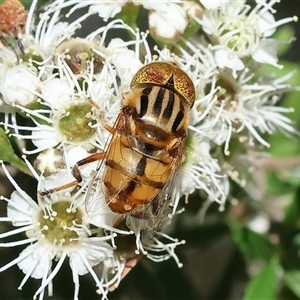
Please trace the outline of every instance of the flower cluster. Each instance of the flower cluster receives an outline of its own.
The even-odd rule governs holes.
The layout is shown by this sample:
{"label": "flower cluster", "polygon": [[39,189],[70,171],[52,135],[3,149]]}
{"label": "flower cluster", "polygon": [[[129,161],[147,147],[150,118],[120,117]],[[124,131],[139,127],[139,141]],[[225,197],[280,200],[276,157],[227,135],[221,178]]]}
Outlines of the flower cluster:
{"label": "flower cluster", "polygon": [[[10,136],[22,142],[23,159],[29,172],[37,181],[36,198],[32,199],[11,176],[2,161],[2,170],[15,189],[10,198],[2,197],[7,203],[7,217],[0,218],[18,228],[0,234],[0,240],[22,232],[26,234],[25,240],[0,243],[0,248],[29,244],[14,261],[0,267],[0,273],[15,264],[26,274],[19,288],[31,277],[41,279],[41,285],[34,295],[42,300],[46,287],[52,295],[52,280],[68,257],[75,287],[74,299],[78,299],[79,275],[91,274],[102,297],[107,299],[107,293],[118,285],[126,272],[127,263],[144,255],[156,262],[172,258],[181,266],[174,249],[184,242],[171,237],[164,232],[174,215],[182,211],[180,200],[199,190],[208,203],[216,201],[222,210],[229,193],[231,179],[242,185],[244,182],[238,171],[242,160],[245,165],[251,161],[250,151],[256,150],[257,145],[270,146],[264,137],[279,129],[290,134],[295,131],[284,114],[290,110],[276,105],[281,95],[290,88],[286,81],[292,74],[274,79],[261,76],[257,71],[261,63],[278,67],[276,51],[280,43],[271,37],[278,26],[296,19],[291,17],[275,22],[273,6],[276,1],[258,1],[253,9],[243,1],[167,1],[159,4],[149,1],[96,1],[56,0],[42,7],[37,7],[38,1],[34,0],[28,12],[15,0],[2,3],[13,12],[21,9],[26,17],[14,27],[13,13],[0,26],[2,37],[0,47],[0,107],[3,118],[2,126]],[[122,98],[129,92],[131,79],[141,67],[153,61],[160,62],[174,62],[189,75],[195,86],[196,100],[190,114],[190,123],[184,151],[184,159],[174,180],[174,188],[167,192],[171,202],[162,207],[154,226],[147,206],[142,217],[130,214],[125,217],[111,211],[106,202],[103,181],[105,165],[105,152],[113,135],[113,127],[122,107]],[[134,27],[142,10],[147,10],[150,18],[144,33]],[[90,27],[89,18],[97,16],[99,23],[96,28]],[[92,267],[100,265],[102,272],[99,276]],[[74,177],[74,167],[80,170],[80,179]],[[79,166],[77,162],[91,156],[89,160]],[[128,16],[136,16],[136,20],[131,20]],[[0,159],[10,162],[3,155]],[[249,154],[249,160],[242,159]]]}

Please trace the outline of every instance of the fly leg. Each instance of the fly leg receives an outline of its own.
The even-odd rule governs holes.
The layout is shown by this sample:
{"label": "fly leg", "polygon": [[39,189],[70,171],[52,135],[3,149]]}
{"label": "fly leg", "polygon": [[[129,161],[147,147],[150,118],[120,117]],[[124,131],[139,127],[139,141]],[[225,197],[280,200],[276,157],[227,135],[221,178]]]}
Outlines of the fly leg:
{"label": "fly leg", "polygon": [[81,171],[80,173],[79,167],[87,164],[92,162],[101,160],[105,157],[106,153],[107,152],[99,152],[101,153],[96,153],[89,156],[77,162],[74,166],[72,170],[72,175],[74,176],[75,180],[63,185],[47,190],[38,192],[40,196],[45,196],[62,190],[78,185],[82,180]]}
{"label": "fly leg", "polygon": [[91,98],[88,98],[87,101],[94,107],[98,110],[98,113],[100,117],[100,119],[104,128],[111,134],[115,134],[116,130],[116,129],[110,126],[107,121],[104,115],[103,111],[98,104],[94,102]]}
{"label": "fly leg", "polygon": [[[40,196],[44,196],[75,186],[82,182],[82,177],[79,167],[95,161],[99,161],[104,159],[107,153],[108,152],[100,152],[91,155],[77,162],[74,166],[72,170],[72,175],[74,176],[75,180],[63,185],[50,189],[44,191],[40,191],[38,192]],[[117,130],[116,130],[115,126],[112,127],[106,123],[102,114],[101,113],[101,108],[90,98],[86,100],[88,100],[90,104],[94,106],[95,108],[99,110],[100,114],[101,121],[103,122],[103,127],[113,136],[114,136]],[[100,165],[99,165],[96,171],[99,169]],[[118,118],[116,122],[117,124],[118,120]]]}

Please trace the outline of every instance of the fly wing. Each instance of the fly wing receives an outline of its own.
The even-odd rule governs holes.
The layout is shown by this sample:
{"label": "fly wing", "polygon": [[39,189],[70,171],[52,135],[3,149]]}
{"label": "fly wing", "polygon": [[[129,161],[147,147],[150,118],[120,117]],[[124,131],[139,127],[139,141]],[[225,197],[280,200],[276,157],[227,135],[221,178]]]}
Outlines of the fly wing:
{"label": "fly wing", "polygon": [[104,200],[105,196],[103,182],[103,175],[105,171],[105,162],[107,158],[107,154],[110,152],[111,144],[112,140],[113,140],[117,125],[120,119],[121,115],[122,114],[119,114],[112,128],[107,126],[106,127],[111,134],[111,137],[109,137],[105,144],[104,151],[105,155],[104,155],[103,159],[99,160],[98,164],[93,176],[91,177],[86,193],[86,198],[85,202],[86,206],[86,211],[89,212],[94,212],[96,206],[98,210],[99,209],[98,205],[95,205],[95,200],[96,202],[98,198],[102,198]]}
{"label": "fly wing", "polygon": [[162,188],[156,196],[141,209],[131,214],[128,218],[127,223],[129,227],[133,230],[142,232],[142,240],[146,242],[152,239],[156,233],[167,220],[169,220],[169,211],[168,209],[170,204],[175,182],[177,177],[179,168],[182,162],[183,150],[185,142],[185,137],[182,137],[179,142],[179,146],[176,148],[176,154],[170,154],[166,161],[170,160],[169,168],[172,170],[165,172],[170,172],[167,180]]}
{"label": "fly wing", "polygon": [[150,240],[154,237],[156,233],[161,227],[165,221],[169,220],[169,210],[168,210],[171,200],[171,196],[174,188],[175,180],[177,176],[179,167],[180,165],[179,161],[174,163],[176,164],[170,176],[169,180],[168,180],[163,188],[157,196],[152,201],[147,209],[148,212],[145,212],[145,214],[148,214],[149,219],[147,223],[147,227],[143,230],[142,239],[146,242]]}
{"label": "fly wing", "polygon": [[97,205],[95,205],[98,198],[100,198],[104,197],[104,193],[102,185],[102,180],[101,180],[103,172],[104,159],[102,159],[98,164],[97,168],[94,175],[90,180],[86,193],[85,200],[86,212],[88,213],[95,212]]}
{"label": "fly wing", "polygon": [[[108,197],[107,194],[107,190],[105,186],[111,186],[108,190],[113,191],[116,197],[133,178],[130,174],[135,170],[135,166],[132,161],[134,157],[132,147],[135,147],[132,144],[132,137],[129,124],[130,122],[130,116],[121,112],[120,112],[115,122],[113,127],[108,129],[112,136],[107,142],[105,149],[105,157],[101,160],[100,160],[93,176],[88,186],[86,198],[86,204],[87,212],[89,212],[92,207],[97,207],[100,205],[94,205],[98,198],[102,198],[102,205],[110,205],[109,201],[113,201],[112,196]],[[122,170],[121,161],[126,161],[128,174],[123,174],[118,169]],[[115,164],[113,173],[109,167],[110,166],[111,164]],[[124,146],[124,143],[129,145]]]}

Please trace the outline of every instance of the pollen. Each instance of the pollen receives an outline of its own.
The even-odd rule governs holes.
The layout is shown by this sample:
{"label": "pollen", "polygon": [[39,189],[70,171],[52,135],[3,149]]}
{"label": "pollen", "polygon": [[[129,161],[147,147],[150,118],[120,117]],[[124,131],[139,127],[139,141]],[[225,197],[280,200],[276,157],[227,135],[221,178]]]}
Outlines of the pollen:
{"label": "pollen", "polygon": [[48,242],[55,246],[69,247],[76,245],[79,237],[77,229],[81,226],[82,222],[82,214],[80,210],[70,210],[70,206],[71,202],[67,201],[61,201],[53,204],[49,210],[45,211],[41,211],[39,218],[41,233]]}
{"label": "pollen", "polygon": [[83,119],[81,118],[77,118],[76,121],[77,124],[79,125],[83,123]]}
{"label": "pollen", "polygon": [[90,103],[87,102],[74,105],[68,108],[68,112],[59,118],[59,128],[64,137],[70,142],[74,143],[78,143],[86,141],[93,137],[96,133],[96,130],[92,127],[96,122],[92,117],[92,112],[91,114],[92,107]]}

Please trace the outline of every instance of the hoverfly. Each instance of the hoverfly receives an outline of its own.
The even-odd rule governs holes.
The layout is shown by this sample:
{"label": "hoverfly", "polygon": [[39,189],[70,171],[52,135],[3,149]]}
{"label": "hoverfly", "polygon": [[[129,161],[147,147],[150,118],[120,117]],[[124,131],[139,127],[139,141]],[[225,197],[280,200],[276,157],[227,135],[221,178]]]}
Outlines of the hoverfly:
{"label": "hoverfly", "polygon": [[[75,185],[83,180],[78,167],[97,160],[104,162],[98,166],[99,170],[101,165],[105,166],[103,181],[106,203],[112,211],[121,215],[129,215],[138,218],[144,218],[143,212],[145,207],[151,208],[153,216],[163,214],[158,210],[164,210],[167,206],[178,169],[183,159],[183,154],[189,120],[189,112],[195,102],[195,89],[192,81],[187,74],[174,63],[164,62],[153,62],[141,68],[134,76],[131,82],[131,91],[123,97],[123,105],[113,127],[106,126],[112,137],[105,152],[97,153],[77,162],[72,171],[76,181],[41,194],[43,195]],[[96,176],[94,182],[102,181]]]}

